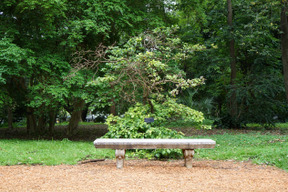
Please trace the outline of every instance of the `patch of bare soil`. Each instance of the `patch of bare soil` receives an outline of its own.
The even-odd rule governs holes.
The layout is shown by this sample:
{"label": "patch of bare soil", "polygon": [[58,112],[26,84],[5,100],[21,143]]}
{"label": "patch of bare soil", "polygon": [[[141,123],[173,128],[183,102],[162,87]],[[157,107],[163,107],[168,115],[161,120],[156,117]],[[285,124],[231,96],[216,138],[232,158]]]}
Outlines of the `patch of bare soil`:
{"label": "patch of bare soil", "polygon": [[116,169],[116,165],[115,160],[106,160],[97,162],[75,165],[43,166],[0,166],[0,192],[15,191],[15,192],[22,191],[50,191],[48,192],[57,191],[75,191],[79,192],[84,191],[126,191],[150,191],[174,191],[251,191],[268,192],[275,191],[288,191],[288,173],[279,169],[267,166],[254,165],[248,162],[218,161],[194,161],[193,168],[189,169],[183,166],[183,161],[178,160],[170,161],[126,160],[123,170]]}

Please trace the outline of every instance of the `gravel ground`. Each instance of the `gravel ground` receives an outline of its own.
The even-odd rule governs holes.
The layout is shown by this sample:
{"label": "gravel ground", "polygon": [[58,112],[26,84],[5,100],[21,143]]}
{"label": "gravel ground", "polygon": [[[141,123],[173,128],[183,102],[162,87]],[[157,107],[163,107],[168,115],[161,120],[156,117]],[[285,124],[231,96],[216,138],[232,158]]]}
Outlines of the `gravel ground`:
{"label": "gravel ground", "polygon": [[288,172],[273,167],[267,166],[254,165],[249,162],[219,161],[194,161],[192,169],[184,168],[182,160],[168,161],[126,160],[123,170],[116,169],[116,165],[115,160],[107,160],[97,162],[74,165],[42,166],[38,165],[34,166],[26,166],[22,165],[12,166],[0,166],[0,191],[6,192],[11,191],[29,191],[33,192],[46,191],[53,192],[57,191],[66,192],[74,191],[78,192],[87,191],[95,191],[99,192],[106,191],[134,191],[158,191],[174,191],[237,191],[270,192],[277,191],[281,192],[288,191]]}

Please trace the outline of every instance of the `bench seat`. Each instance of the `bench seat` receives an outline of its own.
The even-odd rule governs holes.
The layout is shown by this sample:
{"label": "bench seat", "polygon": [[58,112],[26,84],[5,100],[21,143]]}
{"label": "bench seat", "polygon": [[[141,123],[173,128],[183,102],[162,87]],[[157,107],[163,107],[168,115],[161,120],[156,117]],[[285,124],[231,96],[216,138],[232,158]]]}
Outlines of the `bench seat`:
{"label": "bench seat", "polygon": [[94,146],[97,148],[107,148],[116,149],[115,156],[116,154],[116,160],[117,168],[123,168],[125,156],[125,150],[128,149],[160,149],[158,148],[165,149],[182,149],[185,161],[185,165],[188,169],[192,167],[192,160],[194,153],[194,149],[205,148],[214,148],[216,143],[216,142],[210,139],[96,139],[94,142]]}

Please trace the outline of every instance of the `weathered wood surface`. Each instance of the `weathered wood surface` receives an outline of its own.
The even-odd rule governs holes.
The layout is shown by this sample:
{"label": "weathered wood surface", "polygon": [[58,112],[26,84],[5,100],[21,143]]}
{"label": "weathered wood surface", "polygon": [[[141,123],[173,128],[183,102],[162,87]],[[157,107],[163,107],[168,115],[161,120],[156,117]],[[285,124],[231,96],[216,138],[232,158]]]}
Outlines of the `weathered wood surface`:
{"label": "weathered wood surface", "polygon": [[94,142],[94,146],[97,148],[101,148],[122,149],[155,149],[159,148],[166,149],[164,148],[171,149],[188,149],[209,148],[214,148],[216,143],[216,142],[210,139],[96,139]]}

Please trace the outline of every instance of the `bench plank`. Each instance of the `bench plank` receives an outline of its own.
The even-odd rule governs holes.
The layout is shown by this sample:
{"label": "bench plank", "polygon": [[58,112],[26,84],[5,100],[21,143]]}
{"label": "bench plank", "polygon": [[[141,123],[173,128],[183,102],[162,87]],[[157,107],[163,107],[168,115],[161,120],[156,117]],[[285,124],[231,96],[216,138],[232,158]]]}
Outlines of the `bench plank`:
{"label": "bench plank", "polygon": [[216,142],[210,139],[96,139],[94,142],[94,146],[97,148],[101,148],[122,149],[156,149],[160,148],[165,149],[189,149],[210,148],[214,148],[216,143]]}

